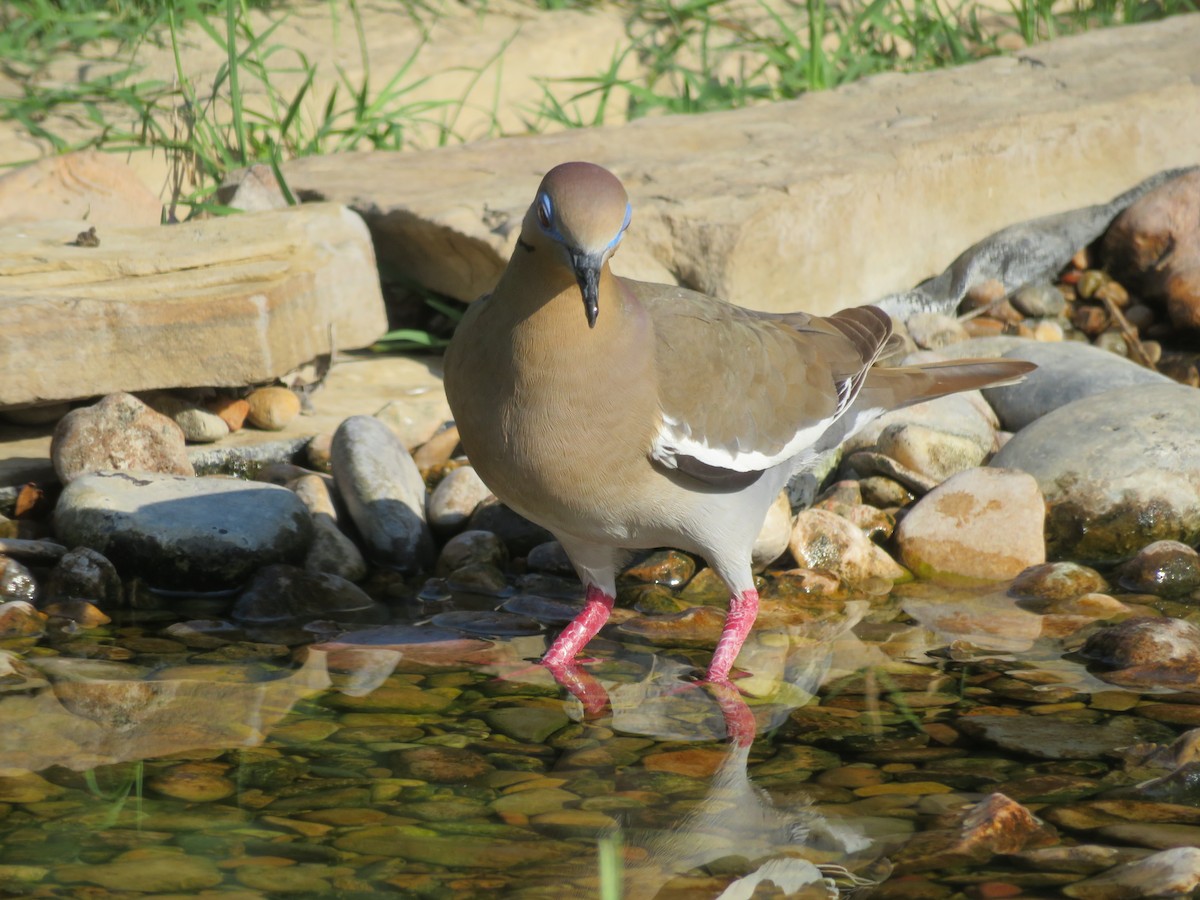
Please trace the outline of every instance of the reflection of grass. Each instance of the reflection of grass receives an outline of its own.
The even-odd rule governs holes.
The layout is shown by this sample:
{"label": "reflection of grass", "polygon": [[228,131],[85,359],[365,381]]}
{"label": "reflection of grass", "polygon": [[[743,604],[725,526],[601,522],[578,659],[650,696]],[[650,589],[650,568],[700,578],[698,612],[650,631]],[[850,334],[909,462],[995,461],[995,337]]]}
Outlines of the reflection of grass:
{"label": "reflection of grass", "polygon": [[142,816],[142,810],[144,763],[140,760],[123,767],[122,775],[114,781],[113,786],[106,789],[101,786],[94,769],[87,771],[84,775],[85,783],[93,796],[109,802],[109,809],[100,827],[109,828],[116,824],[132,792],[134,799],[134,817],[139,829]]}
{"label": "reflection of grass", "polygon": [[600,900],[620,900],[623,896],[623,875],[621,855],[623,842],[620,830],[603,835],[600,839],[598,846],[598,861],[600,889]]}

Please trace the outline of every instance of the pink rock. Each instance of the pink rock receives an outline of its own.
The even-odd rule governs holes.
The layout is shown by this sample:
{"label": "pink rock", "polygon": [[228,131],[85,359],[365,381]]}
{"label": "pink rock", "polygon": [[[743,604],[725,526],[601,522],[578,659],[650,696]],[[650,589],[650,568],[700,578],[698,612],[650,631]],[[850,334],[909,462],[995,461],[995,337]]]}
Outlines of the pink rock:
{"label": "pink rock", "polygon": [[979,467],[953,476],[916,503],[897,527],[896,536],[901,562],[921,578],[950,584],[1010,580],[1027,568],[1045,562],[1044,522],[1046,505],[1034,477],[1019,471]]}
{"label": "pink rock", "polygon": [[129,393],[113,393],[93,405],[73,410],[61,419],[55,429],[51,444],[51,457],[56,472],[64,485],[80,475],[101,470],[131,470],[191,476],[195,474],[186,452],[183,430],[171,419],[154,411]]}

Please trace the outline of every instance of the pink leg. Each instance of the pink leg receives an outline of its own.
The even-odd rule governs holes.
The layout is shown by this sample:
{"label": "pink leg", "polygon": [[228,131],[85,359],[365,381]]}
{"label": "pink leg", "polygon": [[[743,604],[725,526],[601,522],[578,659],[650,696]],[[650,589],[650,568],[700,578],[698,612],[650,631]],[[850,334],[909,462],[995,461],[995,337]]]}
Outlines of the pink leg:
{"label": "pink leg", "polygon": [[759,598],[756,590],[749,589],[732,597],[722,633],[715,650],[707,674],[707,681],[720,682],[728,681],[729,673],[751,629],[757,615]]}
{"label": "pink leg", "polygon": [[590,584],[587,589],[584,608],[568,626],[563,630],[543,657],[543,663],[551,668],[564,666],[572,661],[583,647],[595,636],[608,619],[616,599],[606,594],[599,588]]}

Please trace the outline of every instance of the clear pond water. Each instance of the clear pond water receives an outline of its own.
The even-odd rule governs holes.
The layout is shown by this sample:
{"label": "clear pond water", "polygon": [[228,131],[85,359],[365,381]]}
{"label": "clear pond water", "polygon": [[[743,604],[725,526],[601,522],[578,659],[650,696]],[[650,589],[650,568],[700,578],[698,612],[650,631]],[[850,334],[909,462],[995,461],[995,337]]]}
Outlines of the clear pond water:
{"label": "clear pond water", "polygon": [[829,897],[844,893],[891,898],[1052,897],[1106,867],[1167,847],[1200,844],[1197,789],[1176,738],[1200,720],[1200,693],[1119,688],[1094,675],[1069,651],[1086,624],[1036,612],[996,589],[949,592],[910,584],[887,596],[835,602],[786,592],[779,583],[764,590],[763,627],[746,647],[737,691],[698,683],[713,628],[700,606],[671,617],[636,617],[588,647],[590,659],[559,682],[532,661],[545,646],[545,633],[496,635],[531,630],[479,609],[491,602],[451,603],[466,631],[435,625],[411,606],[392,623],[343,633],[329,623],[248,633],[219,622],[219,601],[179,601],[172,612],[127,610],[102,629],[57,628],[41,639],[11,640],[0,695],[0,896],[107,898],[419,897],[642,898]]}

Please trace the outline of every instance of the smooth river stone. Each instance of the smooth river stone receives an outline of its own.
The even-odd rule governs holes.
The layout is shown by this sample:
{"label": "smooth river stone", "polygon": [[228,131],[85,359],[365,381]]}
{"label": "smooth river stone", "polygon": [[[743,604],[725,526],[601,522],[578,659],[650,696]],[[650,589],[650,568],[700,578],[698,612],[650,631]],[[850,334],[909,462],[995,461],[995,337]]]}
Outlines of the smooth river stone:
{"label": "smooth river stone", "polygon": [[56,538],[71,547],[89,547],[109,559],[123,576],[141,576],[151,587],[174,590],[207,591],[236,587],[264,565],[302,560],[313,535],[310,513],[291,491],[273,485],[216,477],[200,478],[137,472],[100,472],[78,477],[63,491],[53,515]]}
{"label": "smooth river stone", "polygon": [[334,478],[348,510],[372,557],[378,562],[406,571],[428,569],[433,561],[433,540],[426,521],[426,491],[424,482],[411,456],[395,434],[383,423],[373,417],[360,415],[346,419],[334,434],[331,451]]}
{"label": "smooth river stone", "polygon": [[1193,546],[1200,538],[1200,445],[1193,436],[1200,432],[1200,391],[1180,384],[1134,384],[1075,401],[1041,417],[1013,437],[993,458],[991,466],[1023,470],[1035,477],[1047,503],[1046,536],[1048,558],[1099,564],[1121,562],[1156,540],[1177,540]]}

